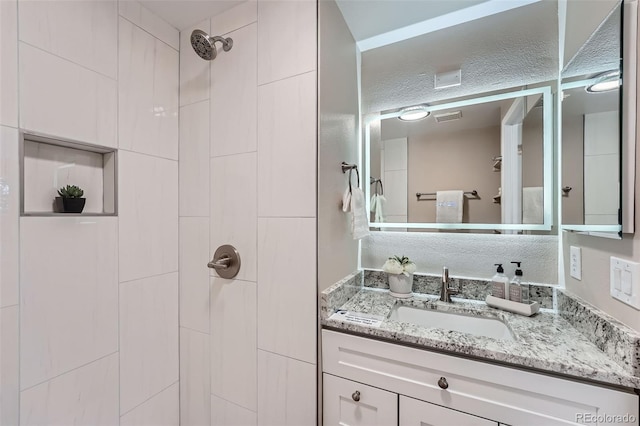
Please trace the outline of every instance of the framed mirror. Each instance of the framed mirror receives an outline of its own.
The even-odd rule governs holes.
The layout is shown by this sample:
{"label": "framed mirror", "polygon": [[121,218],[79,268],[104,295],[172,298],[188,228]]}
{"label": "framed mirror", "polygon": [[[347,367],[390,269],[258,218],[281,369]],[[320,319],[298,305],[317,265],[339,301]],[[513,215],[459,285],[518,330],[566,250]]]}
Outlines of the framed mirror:
{"label": "framed mirror", "polygon": [[[361,58],[361,104],[364,132],[364,150],[365,190],[371,215],[370,225],[373,229],[411,231],[440,230],[489,233],[550,233],[554,223],[553,107],[559,72],[558,1],[511,2],[497,1],[475,2],[445,2],[451,11],[432,17],[435,5],[430,2],[394,2],[393,18],[387,22],[402,21],[402,26],[385,28],[363,39],[358,34],[360,29],[374,30],[370,14],[384,3],[344,1],[338,4],[357,42]],[[401,114],[406,108],[418,108],[429,117],[414,122],[399,121]],[[412,12],[405,15],[400,3]]]}
{"label": "framed mirror", "polygon": [[584,11],[572,0],[567,5],[565,51],[569,57],[561,73],[561,95],[557,109],[560,123],[561,163],[561,229],[612,238],[621,238],[622,232],[633,232],[633,180],[625,177],[632,173],[634,165],[628,161],[635,158],[635,96],[628,95],[635,92],[635,50],[629,47],[629,34],[634,34],[637,21],[636,2],[608,1],[598,2],[589,13],[590,19],[584,19]]}

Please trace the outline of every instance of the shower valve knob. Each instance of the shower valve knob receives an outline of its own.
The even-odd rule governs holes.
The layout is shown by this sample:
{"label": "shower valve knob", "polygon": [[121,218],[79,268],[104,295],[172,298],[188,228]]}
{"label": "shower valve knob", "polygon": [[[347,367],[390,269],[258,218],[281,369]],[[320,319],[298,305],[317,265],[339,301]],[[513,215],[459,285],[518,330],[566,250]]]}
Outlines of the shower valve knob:
{"label": "shower valve knob", "polygon": [[215,269],[217,274],[222,278],[230,279],[235,277],[238,273],[241,265],[240,256],[237,250],[232,245],[224,245],[219,247],[214,254],[213,258],[207,265],[208,268]]}

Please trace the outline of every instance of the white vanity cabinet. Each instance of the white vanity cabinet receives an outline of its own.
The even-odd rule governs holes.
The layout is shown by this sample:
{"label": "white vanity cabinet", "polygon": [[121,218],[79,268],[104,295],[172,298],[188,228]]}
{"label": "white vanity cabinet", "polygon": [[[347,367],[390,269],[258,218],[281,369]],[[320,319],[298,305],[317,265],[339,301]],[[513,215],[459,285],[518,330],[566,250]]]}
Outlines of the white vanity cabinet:
{"label": "white vanity cabinet", "polygon": [[327,374],[323,374],[323,392],[325,399],[323,415],[325,424],[329,425],[372,426],[393,426],[398,424],[398,394]]}
{"label": "white vanity cabinet", "polygon": [[400,396],[399,415],[399,424],[405,426],[459,426],[463,425],[468,426],[499,426],[498,422],[479,417],[459,411],[404,396]]}
{"label": "white vanity cabinet", "polygon": [[[619,390],[454,356],[380,341],[333,331],[322,330],[322,355],[324,384],[323,395],[324,425],[370,425],[390,416],[394,419],[383,424],[404,426],[415,425],[525,425],[620,424],[620,415],[632,420],[629,424],[638,424],[639,410],[639,396],[631,391]],[[368,395],[381,394],[365,401],[363,397],[365,388]],[[351,396],[361,388],[359,402]],[[365,422],[365,415],[373,419]],[[389,410],[395,412],[395,416],[388,414]]]}

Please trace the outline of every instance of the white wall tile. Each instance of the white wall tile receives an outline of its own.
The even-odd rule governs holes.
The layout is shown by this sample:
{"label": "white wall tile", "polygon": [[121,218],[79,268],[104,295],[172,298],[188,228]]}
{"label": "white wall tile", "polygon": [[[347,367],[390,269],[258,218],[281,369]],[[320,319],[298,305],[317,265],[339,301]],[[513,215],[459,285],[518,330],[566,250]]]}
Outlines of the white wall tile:
{"label": "white wall tile", "polygon": [[178,159],[179,59],[178,52],[126,20],[121,18],[119,28],[119,148],[173,159]]}
{"label": "white wall tile", "polygon": [[243,281],[212,278],[211,299],[211,393],[226,400],[251,410],[256,410],[256,349],[256,284]]}
{"label": "white wall tile", "polygon": [[[19,256],[19,155],[18,141],[19,135],[16,129],[0,126],[0,254],[0,307],[4,307],[18,304]],[[1,2],[0,7],[5,3]]]}
{"label": "white wall tile", "polygon": [[217,34],[226,34],[257,21],[257,0],[249,0],[243,2],[236,6],[220,14],[216,15],[211,18],[211,30]]}
{"label": "white wall tile", "polygon": [[256,57],[257,41],[257,24],[253,24],[225,35],[234,39],[233,49],[227,54],[220,54],[211,65],[211,141],[211,156],[217,156],[256,151],[257,140],[257,61]]}
{"label": "white wall tile", "polygon": [[117,31],[118,21],[117,0],[76,2],[72,1],[63,1],[21,0],[19,18],[20,40],[107,76],[113,79],[117,79]]}
{"label": "white wall tile", "polygon": [[288,425],[295,426],[316,425],[316,366],[279,355],[259,350],[258,355],[258,424],[263,425],[283,426]]}
{"label": "white wall tile", "polygon": [[120,418],[120,426],[177,426],[180,424],[179,403],[179,384],[175,383]]}
{"label": "white wall tile", "polygon": [[20,121],[23,129],[60,137],[112,147],[116,147],[117,123],[117,84],[114,80],[26,44],[20,43]]}
{"label": "white wall tile", "polygon": [[178,317],[178,273],[172,273],[120,284],[120,414],[126,413],[178,380],[179,376]]}
{"label": "white wall tile", "polygon": [[[260,177],[258,189],[259,199],[258,203],[260,216],[314,217],[316,211],[316,73],[312,72],[259,87],[258,104],[258,173]],[[289,2],[293,4],[308,2]]]}
{"label": "white wall tile", "polygon": [[17,425],[19,416],[19,397],[20,393],[19,380],[19,308],[16,304],[15,306],[7,307],[0,309],[0,424],[5,425]]}
{"label": "white wall tile", "polygon": [[307,218],[260,218],[258,229],[258,283],[258,348],[273,352],[312,363],[316,363],[316,323],[317,319],[316,298],[316,220]]}
{"label": "white wall tile", "polygon": [[[240,253],[242,266],[236,278],[243,280],[256,281],[256,235],[257,231],[256,180],[256,153],[249,153],[215,158],[211,159],[211,233],[210,246],[212,255],[218,246],[225,244],[232,244]],[[216,276],[212,269],[211,276]]]}
{"label": "white wall tile", "polygon": [[138,2],[134,0],[119,0],[119,14],[152,35],[170,46],[177,51],[180,47],[179,38],[179,31],[154,13],[143,6]]}
{"label": "white wall tile", "polygon": [[120,281],[126,281],[169,272],[178,271],[178,162],[124,151],[119,151],[119,185]]}
{"label": "white wall tile", "polygon": [[317,46],[316,1],[283,1],[259,0],[258,5],[258,19],[259,23],[258,46],[258,78],[259,84],[269,83],[280,79],[315,70]]}
{"label": "white wall tile", "polygon": [[109,426],[117,424],[119,420],[118,401],[118,353],[108,356],[31,388],[22,392],[20,398],[20,425],[76,425]]}
{"label": "white wall tile", "polygon": [[80,186],[84,191],[86,202],[83,212],[88,213],[103,213],[103,191],[104,187],[103,174],[103,154],[30,141],[25,141],[24,146],[24,212],[52,212],[55,197],[58,189],[69,184]]}
{"label": "white wall tile", "polygon": [[117,251],[118,247],[117,230],[118,223],[115,217],[92,218],[70,217],[23,217],[20,221],[20,226],[21,340],[21,388],[24,389],[117,351],[118,347],[118,312]]}
{"label": "white wall tile", "polygon": [[211,426],[257,426],[257,412],[251,411],[213,395],[211,395]]}
{"label": "white wall tile", "polygon": [[210,67],[211,62],[204,60],[197,55],[192,48],[190,40],[191,33],[195,29],[200,29],[210,34],[210,20],[206,19],[193,27],[180,32],[180,105],[182,106],[209,99]]}
{"label": "white wall tile", "polygon": [[6,0],[0,2],[0,50],[2,53],[2,59],[0,62],[0,92],[3,94],[0,97],[0,125],[4,125],[14,127],[18,127],[18,51],[17,47],[18,31],[17,23],[18,19],[17,12],[17,0]]}
{"label": "white wall tile", "polygon": [[180,287],[180,325],[195,330],[205,333],[209,333],[209,305],[210,301],[209,292],[209,269],[206,264],[210,261],[209,244],[209,218],[183,217],[180,221],[180,260],[179,265]]}
{"label": "white wall tile", "polygon": [[180,216],[209,216],[209,154],[210,150],[209,135],[209,101],[203,101],[180,108],[180,133],[179,154],[180,162],[179,173],[180,189],[179,193],[180,199]]}
{"label": "white wall tile", "polygon": [[211,406],[210,365],[210,335],[184,328],[180,328],[180,404],[181,408],[180,417],[180,425],[186,426],[210,425]]}

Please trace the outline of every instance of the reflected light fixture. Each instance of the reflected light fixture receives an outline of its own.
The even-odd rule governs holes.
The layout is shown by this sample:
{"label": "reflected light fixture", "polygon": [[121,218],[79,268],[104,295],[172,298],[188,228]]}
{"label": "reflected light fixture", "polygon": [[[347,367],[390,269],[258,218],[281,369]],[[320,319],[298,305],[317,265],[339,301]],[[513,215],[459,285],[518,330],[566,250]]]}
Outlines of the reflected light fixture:
{"label": "reflected light fixture", "polygon": [[591,93],[600,93],[618,89],[621,83],[620,78],[620,70],[614,70],[596,76],[596,82],[593,84],[585,88],[586,92]]}
{"label": "reflected light fixture", "polygon": [[403,121],[414,121],[422,119],[427,117],[430,115],[430,111],[428,111],[426,105],[420,105],[416,106],[407,107],[402,109],[398,118]]}

